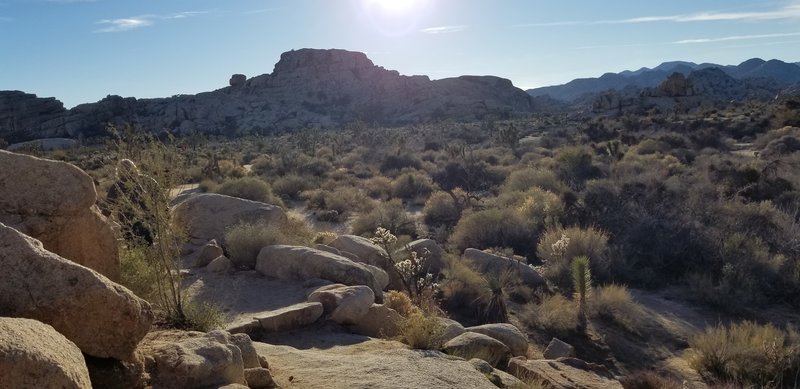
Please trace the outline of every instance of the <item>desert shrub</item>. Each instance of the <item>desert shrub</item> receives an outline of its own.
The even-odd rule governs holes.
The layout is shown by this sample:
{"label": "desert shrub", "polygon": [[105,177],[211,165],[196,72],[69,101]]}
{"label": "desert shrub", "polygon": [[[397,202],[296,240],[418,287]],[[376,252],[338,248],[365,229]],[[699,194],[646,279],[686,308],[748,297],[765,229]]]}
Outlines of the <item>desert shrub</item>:
{"label": "desert shrub", "polygon": [[595,289],[588,307],[591,316],[599,317],[617,324],[631,332],[638,333],[643,323],[645,313],[644,308],[635,301],[626,287],[618,285],[610,284]]}
{"label": "desert shrub", "polygon": [[198,190],[202,193],[215,193],[219,185],[218,183],[210,179],[204,179],[199,182],[198,186]]}
{"label": "desert shrub", "polygon": [[602,173],[599,168],[593,164],[593,156],[590,149],[579,147],[566,147],[559,150],[555,156],[556,166],[560,179],[574,189],[582,189],[584,184],[587,180],[600,177]]}
{"label": "desert shrub", "polygon": [[353,212],[368,210],[374,202],[357,188],[348,186],[339,186],[330,190],[320,189],[308,191],[302,193],[302,198],[306,199],[308,208],[312,209],[328,211],[336,211],[340,215],[344,215]]}
{"label": "desert shrub", "polygon": [[437,225],[454,226],[458,221],[461,215],[461,207],[448,193],[439,191],[432,194],[428,199],[423,210],[424,218],[425,223],[429,225]]}
{"label": "desert shrub", "polygon": [[393,197],[405,199],[410,199],[423,196],[427,196],[433,191],[434,187],[433,183],[430,177],[425,174],[417,172],[406,172],[397,177],[392,183],[392,193]]}
{"label": "desert shrub", "polygon": [[219,171],[220,177],[231,178],[240,178],[244,177],[247,173],[245,169],[239,164],[229,160],[218,160],[217,164]]}
{"label": "desert shrub", "polygon": [[601,280],[606,278],[607,271],[606,253],[608,246],[608,237],[604,232],[593,227],[586,228],[574,227],[567,228],[553,228],[546,231],[539,241],[537,248],[537,257],[545,263],[544,276],[563,291],[570,290],[570,268],[573,258],[580,256],[587,256],[590,262],[592,273]]}
{"label": "desert shrub", "polygon": [[353,234],[360,235],[371,235],[378,227],[382,227],[394,232],[396,235],[408,235],[416,238],[417,233],[415,221],[408,215],[400,200],[396,199],[381,204],[368,212],[362,214],[355,219],[351,227]]}
{"label": "desert shrub", "polygon": [[371,178],[364,183],[364,188],[368,196],[374,199],[385,200],[389,199],[391,195],[392,191],[392,182],[389,178],[382,176],[376,176]]}
{"label": "desert shrub", "polygon": [[523,200],[515,206],[522,216],[535,223],[541,228],[548,226],[555,226],[560,220],[564,213],[564,204],[561,199],[551,192],[542,189],[535,187],[521,193]]}
{"label": "desert shrub", "polygon": [[283,204],[281,200],[273,194],[271,187],[264,181],[255,177],[243,177],[226,180],[217,187],[216,193],[244,199],[282,206]]}
{"label": "desert shrub", "polygon": [[218,307],[212,304],[205,302],[185,301],[184,307],[186,318],[185,330],[206,332],[221,328],[224,323],[223,313]]}
{"label": "desert shrub", "polygon": [[539,304],[528,304],[525,317],[526,322],[555,335],[565,335],[575,331],[580,326],[579,313],[579,308],[576,303],[559,294],[549,296],[544,296]]}
{"label": "desert shrub", "polygon": [[702,333],[691,338],[689,342],[692,349],[689,358],[689,365],[700,373],[707,379],[713,382],[730,382],[749,387],[773,387],[777,388],[795,384],[796,375],[800,366],[800,334],[791,328],[786,332],[770,324],[762,325],[751,322],[741,322],[726,327],[721,325],[708,328]]}
{"label": "desert shrub", "polygon": [[420,311],[413,303],[408,295],[400,291],[391,290],[384,295],[384,304],[385,306],[394,310],[404,317],[408,318],[414,313]]}
{"label": "desert shrub", "polygon": [[250,223],[246,222],[235,225],[225,232],[225,248],[231,260],[238,264],[249,264],[254,263],[258,254],[263,247],[280,244],[293,245],[309,245],[314,237],[312,233],[302,220],[290,218],[286,222],[273,224],[257,223]]}
{"label": "desert shrub", "polygon": [[536,234],[535,225],[527,220],[514,209],[488,209],[467,214],[462,217],[455,227],[451,239],[452,244],[460,251],[470,248],[484,249],[494,247],[508,247],[513,249],[515,253],[528,254],[534,252]]}
{"label": "desert shrub", "polygon": [[403,322],[400,327],[400,331],[403,342],[415,349],[432,350],[439,350],[443,344],[443,336],[445,328],[437,316],[429,315],[419,310],[410,314]]}
{"label": "desert shrub", "polygon": [[453,311],[459,311],[470,317],[478,317],[481,313],[481,308],[475,303],[482,300],[486,290],[486,281],[483,276],[471,267],[466,261],[458,260],[453,260],[445,270],[445,277],[441,284],[441,288],[443,295],[443,306],[447,309]]}
{"label": "desert shrub", "polygon": [[313,184],[309,180],[308,178],[293,174],[286,175],[276,178],[272,183],[272,189],[274,193],[284,199],[298,200],[302,192],[311,189]]}
{"label": "desert shrub", "polygon": [[401,155],[387,155],[381,163],[380,170],[383,173],[394,171],[399,171],[406,168],[420,169],[422,166],[422,162],[414,156],[410,154],[403,154]]}
{"label": "desert shrub", "polygon": [[685,388],[682,382],[671,378],[663,377],[652,371],[639,371],[631,374],[620,379],[620,382],[624,389],[681,389]]}
{"label": "desert shrub", "polygon": [[271,175],[275,167],[275,163],[272,157],[267,155],[263,155],[258,157],[251,161],[251,171],[255,174],[261,176],[267,176]]}
{"label": "desert shrub", "polygon": [[658,140],[652,139],[645,139],[636,146],[636,152],[640,155],[645,155],[665,152],[669,150],[669,145],[665,143]]}
{"label": "desert shrub", "polygon": [[122,247],[120,250],[120,257],[119,261],[120,271],[120,284],[126,287],[139,297],[149,301],[154,302],[157,296],[156,290],[159,274],[156,268],[152,266],[147,257],[148,251],[141,247]]}
{"label": "desert shrub", "polygon": [[525,168],[511,172],[504,182],[502,189],[503,192],[520,191],[525,191],[535,187],[538,187],[554,193],[561,193],[566,189],[564,183],[560,181],[556,174],[550,170],[533,168]]}

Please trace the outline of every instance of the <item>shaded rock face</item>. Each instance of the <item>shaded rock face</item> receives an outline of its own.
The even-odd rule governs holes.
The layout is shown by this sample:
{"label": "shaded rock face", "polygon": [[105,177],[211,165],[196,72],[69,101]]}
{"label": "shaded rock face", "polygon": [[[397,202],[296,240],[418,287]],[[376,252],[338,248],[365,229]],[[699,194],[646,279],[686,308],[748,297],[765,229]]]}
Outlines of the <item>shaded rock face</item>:
{"label": "shaded rock face", "polygon": [[16,318],[0,318],[0,388],[35,388],[88,389],[92,387],[87,367],[80,349],[52,327],[35,320]]}
{"label": "shaded rock face", "polygon": [[478,358],[484,360],[493,366],[498,367],[504,367],[511,357],[511,353],[508,347],[501,342],[489,336],[473,332],[466,332],[445,343],[443,347],[446,353],[467,359]]}
{"label": "shaded rock face", "polygon": [[[139,99],[110,96],[96,103],[81,105],[70,110],[43,116],[41,120],[33,120],[38,115],[25,113],[26,122],[12,126],[0,120],[0,138],[23,126],[25,130],[14,141],[45,137],[103,134],[106,123],[117,124],[129,122],[154,131],[165,129],[181,132],[225,133],[265,133],[277,130],[305,128],[309,126],[337,127],[358,119],[387,125],[412,123],[425,120],[450,118],[460,120],[472,120],[487,114],[511,114],[532,111],[531,97],[505,79],[489,76],[465,76],[432,81],[427,76],[404,76],[373,64],[364,53],[341,50],[300,49],[283,53],[272,73],[246,79],[243,75],[234,75],[229,81],[229,86],[212,92],[155,99]],[[4,111],[0,104],[0,119]]]}
{"label": "shaded rock face", "polygon": [[518,275],[525,284],[531,287],[545,287],[546,283],[543,277],[534,269],[530,266],[519,262],[511,258],[496,255],[472,248],[467,248],[464,253],[463,258],[473,264],[480,273],[487,274],[491,274],[498,275],[505,271],[511,270]]}
{"label": "shaded rock face", "polygon": [[138,343],[148,331],[153,320],[153,314],[149,304],[126,289],[94,271],[45,250],[40,242],[0,223],[0,265],[5,271],[0,287],[0,316],[21,317],[38,320],[52,326],[80,348],[84,353],[101,358],[129,359]]}
{"label": "shaded rock face", "polygon": [[494,323],[471,327],[470,327],[465,330],[486,335],[498,340],[507,346],[510,350],[513,356],[524,356],[527,354],[528,346],[527,338],[524,333],[512,324],[506,323]]}
{"label": "shaded rock face", "polygon": [[0,222],[19,230],[23,233],[41,241],[46,249],[74,262],[90,268],[112,279],[117,279],[119,274],[117,243],[111,225],[100,213],[96,205],[96,191],[91,177],[80,169],[67,163],[42,159],[0,150]]}
{"label": "shaded rock face", "polygon": [[40,98],[32,94],[28,94],[18,91],[0,91],[0,138],[4,138],[9,143],[40,137],[45,134],[35,134],[29,130],[35,128],[42,122],[63,115],[66,111],[62,103],[54,98]]}

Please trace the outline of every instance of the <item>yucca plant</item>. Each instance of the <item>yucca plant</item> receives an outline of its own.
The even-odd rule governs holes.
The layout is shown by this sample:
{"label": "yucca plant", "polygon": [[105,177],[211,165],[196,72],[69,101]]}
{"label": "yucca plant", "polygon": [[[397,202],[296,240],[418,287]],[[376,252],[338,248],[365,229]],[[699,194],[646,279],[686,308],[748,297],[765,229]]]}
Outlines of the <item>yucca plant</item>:
{"label": "yucca plant", "polygon": [[586,320],[586,305],[592,286],[592,278],[589,263],[589,258],[585,256],[577,256],[579,257],[574,257],[571,265],[572,273],[572,280],[574,295],[574,299],[579,303],[579,316],[581,324],[585,324]]}

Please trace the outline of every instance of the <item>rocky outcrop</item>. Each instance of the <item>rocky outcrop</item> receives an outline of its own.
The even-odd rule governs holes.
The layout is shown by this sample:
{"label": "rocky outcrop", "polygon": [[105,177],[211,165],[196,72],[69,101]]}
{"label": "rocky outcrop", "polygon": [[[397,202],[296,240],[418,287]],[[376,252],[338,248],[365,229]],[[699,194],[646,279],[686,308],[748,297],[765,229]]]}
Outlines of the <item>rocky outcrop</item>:
{"label": "rocky outcrop", "polygon": [[491,323],[493,324],[488,324],[470,327],[466,328],[466,331],[478,333],[486,335],[498,340],[507,346],[510,350],[513,356],[526,356],[528,348],[527,336],[514,325],[507,323]]}
{"label": "rocky outcrop", "polygon": [[10,143],[48,136],[36,131],[41,123],[59,117],[67,112],[62,103],[54,98],[40,98],[32,94],[27,94],[20,91],[0,91],[0,137]]}
{"label": "rocky outcrop", "polygon": [[323,251],[299,246],[276,245],[266,247],[261,250],[257,258],[256,269],[261,274],[281,279],[302,280],[323,279],[346,285],[364,285],[371,288],[375,294],[382,294],[382,288],[370,270],[363,265],[337,255]]}
{"label": "rocky outcrop", "polygon": [[[66,112],[58,101],[13,95],[7,99],[17,109],[5,108],[0,97],[0,119],[6,117],[15,119],[0,120],[0,137],[16,134],[14,141],[57,136],[92,136],[104,134],[107,122],[113,125],[129,122],[153,131],[169,130],[184,133],[265,133],[277,130],[305,128],[311,126],[336,127],[358,120],[391,125],[449,118],[459,120],[473,120],[490,114],[507,115],[530,112],[532,108],[531,98],[524,91],[513,86],[510,80],[489,76],[465,76],[432,81],[427,76],[404,76],[373,64],[364,53],[341,50],[300,49],[283,53],[271,73],[247,79],[244,75],[234,74],[228,81],[229,86],[212,92],[155,99],[139,99],[110,96],[96,103],[80,105]],[[25,101],[52,101],[53,108],[28,109],[24,106]]]}
{"label": "rocky outcrop", "polygon": [[498,367],[504,367],[511,356],[509,348],[501,342],[489,336],[473,332],[466,332],[444,343],[443,349],[446,353],[466,359],[478,358],[486,361],[493,366]]}
{"label": "rocky outcrop", "polygon": [[283,308],[274,311],[259,313],[255,318],[261,329],[266,332],[277,332],[301,328],[309,325],[317,321],[322,315],[324,311],[323,305],[318,302],[311,302],[307,303],[302,303]]}
{"label": "rocky outcrop", "polygon": [[557,360],[527,360],[522,357],[515,357],[510,360],[507,371],[519,378],[525,380],[537,379],[543,381],[548,388],[559,389],[620,389],[624,388],[604,367],[573,358],[561,358]]}
{"label": "rocky outcrop", "polygon": [[469,261],[480,273],[498,275],[506,271],[511,271],[519,276],[522,282],[531,287],[545,287],[546,283],[543,277],[535,270],[530,266],[514,259],[496,255],[472,248],[467,248],[463,255],[464,260]]}
{"label": "rocky outcrop", "polygon": [[47,160],[0,150],[0,222],[12,227],[42,242],[46,249],[74,262],[88,267],[114,280],[119,277],[117,244],[111,225],[100,213],[95,203],[97,196],[92,178],[77,167],[64,162]]}
{"label": "rocky outcrop", "polygon": [[87,367],[80,349],[52,327],[35,320],[16,318],[0,318],[0,388],[87,389],[92,387]]}
{"label": "rocky outcrop", "polygon": [[[217,194],[199,194],[191,196],[178,204],[173,209],[176,216],[186,227],[189,238],[202,244],[214,240],[224,245],[224,237],[226,230],[240,223],[252,223],[277,224],[286,222],[286,213],[279,207],[263,203]],[[253,268],[255,263],[235,263],[238,266]]]}
{"label": "rocky outcrop", "polygon": [[[227,385],[245,385],[252,387],[264,387],[261,383],[265,380],[272,381],[268,369],[261,367],[252,343],[247,335],[231,335],[223,331],[213,331],[209,333],[165,331],[149,334],[138,351],[144,356],[146,362],[145,366],[151,377],[151,384],[154,389],[163,388],[192,388],[221,387]],[[249,375],[253,381],[253,385],[246,379]]]}
{"label": "rocky outcrop", "polygon": [[355,330],[360,334],[376,338],[381,337],[391,338],[400,334],[400,327],[405,319],[398,313],[394,310],[382,304],[373,304],[362,318],[356,322]]}
{"label": "rocky outcrop", "polygon": [[94,271],[45,250],[42,243],[0,223],[0,268],[4,269],[3,282],[0,282],[0,316],[21,317],[35,319],[50,325],[77,345],[84,353],[102,358],[128,359],[138,343],[147,332],[153,320],[153,314],[149,304],[126,289]]}
{"label": "rocky outcrop", "polygon": [[340,324],[357,324],[367,313],[375,301],[375,296],[373,292],[369,287],[360,285],[356,286],[347,286],[339,284],[324,286],[311,293],[308,298],[309,302],[321,302],[325,312],[329,317],[333,321]]}
{"label": "rocky outcrop", "polygon": [[555,359],[565,357],[573,357],[575,353],[574,347],[571,345],[556,338],[553,338],[545,350],[543,354],[545,359]]}

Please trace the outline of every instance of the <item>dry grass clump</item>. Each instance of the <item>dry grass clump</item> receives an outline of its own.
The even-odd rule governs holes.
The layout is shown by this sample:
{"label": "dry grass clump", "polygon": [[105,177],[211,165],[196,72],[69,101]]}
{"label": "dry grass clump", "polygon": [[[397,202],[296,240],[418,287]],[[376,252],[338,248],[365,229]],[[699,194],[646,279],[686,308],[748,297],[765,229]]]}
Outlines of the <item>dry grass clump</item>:
{"label": "dry grass clump", "polygon": [[272,183],[272,189],[275,194],[283,199],[297,200],[300,199],[301,193],[312,188],[313,184],[309,179],[309,177],[305,177],[295,174],[290,174],[276,178]]}
{"label": "dry grass clump", "polygon": [[580,325],[578,304],[559,294],[551,296],[543,296],[540,304],[529,304],[526,316],[526,321],[552,334],[559,335],[564,335],[575,331]]}
{"label": "dry grass clump", "polygon": [[770,324],[762,325],[751,322],[742,322],[726,327],[722,325],[707,328],[704,332],[690,339],[692,350],[689,359],[689,365],[700,373],[709,381],[719,383],[732,383],[746,387],[765,387],[769,388],[794,387],[798,384],[797,377],[800,372],[800,334],[793,328],[784,331]]}
{"label": "dry grass clump", "polygon": [[225,248],[232,261],[237,264],[250,264],[254,263],[258,254],[263,247],[280,244],[293,245],[309,245],[314,238],[314,234],[302,220],[290,218],[285,223],[275,224],[253,223],[240,223],[230,228],[225,234]]}
{"label": "dry grass clump", "polygon": [[384,295],[384,304],[385,306],[394,310],[404,317],[410,317],[414,313],[418,312],[419,310],[413,303],[410,297],[406,294],[402,292],[394,290],[391,290]]}
{"label": "dry grass clump", "polygon": [[443,337],[445,328],[442,322],[437,316],[426,313],[418,309],[407,317],[401,325],[401,336],[404,342],[414,349],[435,350],[440,350],[444,342]]}
{"label": "dry grass clump", "polygon": [[412,199],[430,195],[434,188],[433,180],[426,174],[420,172],[410,171],[402,174],[395,179],[391,185],[391,191],[393,198]]}
{"label": "dry grass clump", "polygon": [[493,247],[508,247],[513,249],[515,253],[523,254],[532,253],[535,248],[535,239],[530,238],[536,233],[534,224],[527,220],[515,209],[508,208],[504,209],[488,209],[466,214],[461,218],[455,227],[450,240],[459,252],[469,248],[483,249]]}
{"label": "dry grass clump", "polygon": [[638,371],[620,379],[620,382],[625,389],[683,389],[684,387],[683,383],[674,379],[664,377],[652,371]]}
{"label": "dry grass clump", "polygon": [[399,199],[395,199],[388,202],[382,203],[373,209],[361,215],[355,219],[352,225],[352,233],[356,235],[371,235],[375,232],[377,228],[382,227],[392,231],[396,236],[405,235],[417,237],[417,231],[416,222],[408,214]]}
{"label": "dry grass clump", "polygon": [[212,330],[221,328],[224,323],[223,313],[217,306],[204,302],[185,301],[184,304],[186,327],[196,331],[207,332]]}
{"label": "dry grass clump", "polygon": [[626,287],[618,285],[612,284],[604,286],[595,289],[590,301],[589,307],[590,315],[606,319],[619,325],[631,332],[638,333],[643,323],[645,312],[642,306],[635,301]]}
{"label": "dry grass clump", "polygon": [[283,202],[278,197],[273,194],[272,189],[265,181],[255,177],[242,177],[227,180],[220,184],[216,189],[216,193],[234,197],[276,205],[283,206]]}

